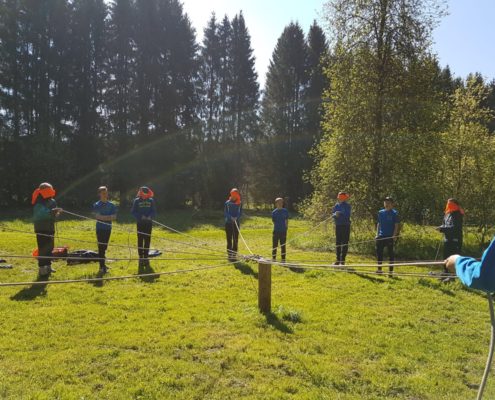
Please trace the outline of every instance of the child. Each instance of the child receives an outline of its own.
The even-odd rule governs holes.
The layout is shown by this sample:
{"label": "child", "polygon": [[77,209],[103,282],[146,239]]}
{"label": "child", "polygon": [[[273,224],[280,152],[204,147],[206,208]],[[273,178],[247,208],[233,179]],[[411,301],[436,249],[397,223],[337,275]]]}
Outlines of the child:
{"label": "child", "polygon": [[98,247],[98,254],[100,267],[98,272],[101,274],[105,274],[108,272],[108,268],[105,263],[105,254],[108,247],[108,243],[111,235],[112,223],[116,218],[116,214],[117,210],[115,205],[108,200],[108,190],[106,186],[102,186],[98,188],[98,193],[100,200],[93,204],[93,212],[97,220],[96,227],[96,232]]}
{"label": "child", "polygon": [[350,197],[348,193],[342,191],[338,193],[337,202],[332,209],[332,216],[335,222],[336,242],[336,261],[334,265],[345,265],[345,261],[348,250],[348,245],[350,237],[350,229],[351,223],[350,219],[351,215],[351,207],[347,201]]}
{"label": "child", "polygon": [[468,257],[463,257],[457,254],[452,255],[445,260],[445,267],[448,272],[456,273],[462,283],[468,287],[492,293],[495,292],[495,240],[493,240],[483,254],[481,261]]}
{"label": "child", "polygon": [[[377,233],[376,238],[376,251],[378,264],[381,265],[383,261],[384,249],[387,248],[390,261],[389,274],[393,273],[394,251],[394,243],[398,237],[400,232],[400,218],[397,211],[393,208],[394,202],[391,197],[386,197],[384,200],[384,209],[380,210],[378,214]],[[377,273],[382,273],[382,268],[378,267]]]}
{"label": "child", "polygon": [[443,258],[446,259],[452,255],[461,253],[463,238],[463,221],[464,211],[460,206],[458,201],[451,197],[447,202],[444,215],[443,224],[439,227],[437,229],[444,234],[444,241]]}
{"label": "child", "polygon": [[56,271],[51,268],[51,260],[52,254],[54,246],[55,224],[55,219],[63,210],[57,207],[55,199],[56,192],[51,184],[44,182],[32,193],[33,216],[34,228],[36,235],[38,250],[38,254],[39,278],[47,278],[52,273]]}
{"label": "child", "polygon": [[152,227],[152,221],[156,214],[154,195],[153,191],[149,188],[143,185],[139,190],[133,204],[131,212],[136,219],[137,223],[138,250],[139,256],[139,267],[145,267],[149,265],[148,257],[151,239]]}
{"label": "child", "polygon": [[287,237],[288,225],[289,214],[287,209],[282,207],[284,202],[282,198],[276,198],[275,201],[276,208],[272,212],[272,220],[274,224],[273,234],[272,249],[272,258],[274,262],[276,260],[277,250],[278,245],[280,242],[281,250],[281,256],[283,264],[286,260],[286,241]]}
{"label": "child", "polygon": [[240,224],[240,220],[242,212],[241,197],[238,189],[234,188],[230,191],[230,195],[224,206],[225,231],[226,231],[227,246],[228,262],[235,262],[238,250],[238,244]]}

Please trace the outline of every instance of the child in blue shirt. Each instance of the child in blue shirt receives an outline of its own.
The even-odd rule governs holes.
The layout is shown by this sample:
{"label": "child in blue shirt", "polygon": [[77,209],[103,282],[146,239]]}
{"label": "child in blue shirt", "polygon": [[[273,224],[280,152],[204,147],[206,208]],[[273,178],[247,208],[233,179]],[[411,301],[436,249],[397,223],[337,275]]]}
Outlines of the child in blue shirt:
{"label": "child in blue shirt", "polygon": [[117,209],[115,205],[108,200],[108,189],[105,185],[98,188],[98,193],[100,200],[93,204],[93,212],[97,220],[96,225],[96,232],[98,249],[99,265],[100,265],[99,272],[101,274],[106,274],[108,271],[108,267],[106,266],[105,259],[106,252],[111,234],[112,228],[112,223],[116,218]]}
{"label": "child in blue shirt", "polygon": [[[394,249],[394,245],[400,233],[400,218],[397,211],[394,208],[394,200],[390,197],[386,197],[384,200],[384,208],[378,212],[377,234],[375,239],[376,241],[376,251],[378,264],[381,265],[383,261],[384,249],[387,248],[390,261],[389,270],[389,274],[393,273],[393,265],[395,258]],[[378,266],[377,273],[382,273],[382,268]]]}
{"label": "child in blue shirt", "polygon": [[281,198],[276,198],[275,201],[276,208],[272,212],[272,220],[274,224],[273,234],[272,241],[272,258],[275,262],[277,254],[277,249],[280,242],[281,248],[281,256],[282,262],[286,262],[286,242],[287,238],[288,224],[289,214],[287,209],[283,207],[285,201]]}
{"label": "child in blue shirt", "polygon": [[351,215],[351,207],[348,202],[349,194],[342,191],[338,193],[337,202],[332,209],[332,216],[335,222],[336,242],[336,261],[334,265],[345,265],[345,261],[348,250],[348,245],[350,237],[350,231],[351,223],[350,219]]}
{"label": "child in blue shirt", "polygon": [[240,220],[242,213],[241,197],[238,189],[233,188],[230,193],[229,199],[225,202],[224,207],[225,233],[226,231],[228,262],[234,262],[237,260]]}
{"label": "child in blue shirt", "polygon": [[131,211],[136,220],[137,224],[138,252],[140,261],[139,262],[139,267],[149,267],[149,262],[148,258],[151,239],[152,227],[152,222],[156,214],[154,195],[153,191],[148,187],[142,186],[139,190],[133,204]]}

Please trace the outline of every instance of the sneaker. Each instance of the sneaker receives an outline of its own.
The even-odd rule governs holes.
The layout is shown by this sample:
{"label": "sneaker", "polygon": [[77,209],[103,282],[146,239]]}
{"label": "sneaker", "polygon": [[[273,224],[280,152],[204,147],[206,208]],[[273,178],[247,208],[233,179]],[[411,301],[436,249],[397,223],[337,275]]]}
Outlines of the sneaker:
{"label": "sneaker", "polygon": [[39,269],[38,275],[41,277],[46,277],[50,276],[51,272],[56,272],[49,266],[40,266]]}

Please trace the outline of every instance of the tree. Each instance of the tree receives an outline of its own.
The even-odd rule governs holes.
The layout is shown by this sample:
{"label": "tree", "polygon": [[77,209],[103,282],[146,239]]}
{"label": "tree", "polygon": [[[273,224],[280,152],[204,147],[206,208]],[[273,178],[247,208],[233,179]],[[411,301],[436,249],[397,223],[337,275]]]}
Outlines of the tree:
{"label": "tree", "polygon": [[436,118],[441,112],[442,102],[437,90],[438,72],[435,59],[429,52],[431,32],[442,13],[442,8],[438,3],[427,1],[406,2],[399,0],[378,0],[356,1],[333,0],[326,4],[326,13],[329,24],[333,29],[335,52],[333,62],[328,71],[330,86],[328,93],[329,102],[325,104],[324,139],[317,151],[318,164],[312,175],[312,183],[318,186],[311,202],[317,210],[321,201],[329,196],[333,198],[338,190],[346,189],[352,192],[358,212],[374,215],[374,210],[380,205],[382,196],[389,194],[396,194],[404,208],[415,218],[420,218],[422,208],[430,203],[424,194],[434,189],[425,190],[425,181],[434,186],[436,181],[429,181],[435,166],[432,162],[435,146],[438,141],[440,126]]}
{"label": "tree", "polygon": [[308,55],[308,49],[302,29],[297,23],[291,23],[284,30],[278,41],[272,56],[267,75],[264,95],[262,101],[261,121],[264,133],[266,158],[260,167],[264,169],[257,177],[258,183],[270,188],[270,192],[258,194],[266,201],[270,201],[274,193],[289,196],[291,203],[295,203],[304,197],[303,179],[304,161],[308,156],[308,151],[312,143],[312,138],[307,134],[306,125],[306,111],[305,96],[308,79],[307,67]]}

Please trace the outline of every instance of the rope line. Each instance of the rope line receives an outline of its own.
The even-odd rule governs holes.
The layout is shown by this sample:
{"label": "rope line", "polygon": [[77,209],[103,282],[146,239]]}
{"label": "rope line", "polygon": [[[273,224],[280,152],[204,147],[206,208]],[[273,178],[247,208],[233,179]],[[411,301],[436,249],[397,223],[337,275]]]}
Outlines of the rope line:
{"label": "rope line", "polygon": [[[115,226],[116,229],[129,233],[134,233],[134,231],[129,229],[124,228],[117,225],[112,224],[100,221],[94,218],[92,218],[72,212],[64,209],[63,213],[65,213],[77,217],[87,220],[97,222],[111,226]],[[183,245],[190,247],[194,247],[211,253],[224,254],[219,251],[192,244],[163,237],[157,238],[163,240],[170,242]],[[141,234],[147,236],[151,236],[151,234],[143,232],[138,231],[135,233]]]}
{"label": "rope line", "polygon": [[238,232],[239,236],[244,244],[246,248],[249,252],[251,255],[255,255],[254,254],[246,242],[243,236],[237,221],[238,220],[234,219],[234,222]]}
{"label": "rope line", "polygon": [[491,335],[490,342],[489,351],[484,372],[479,388],[477,396],[477,400],[482,400],[483,395],[484,391],[487,381],[492,362],[495,344],[495,317],[493,301],[493,296],[491,293],[487,293],[487,295],[489,306],[490,315],[491,323]]}
{"label": "rope line", "polygon": [[91,282],[113,281],[133,279],[145,277],[154,277],[168,275],[175,275],[183,273],[187,273],[201,271],[210,270],[228,266],[231,264],[223,263],[222,264],[211,266],[206,266],[195,268],[171,271],[140,274],[111,277],[84,278],[82,279],[42,281],[20,282],[0,283],[0,287],[27,286],[61,284],[67,284]]}
{"label": "rope line", "polygon": [[[128,245],[123,245],[111,243],[106,244],[106,243],[95,241],[74,238],[66,236],[52,235],[48,234],[38,233],[8,227],[0,223],[0,227],[4,229],[9,231],[32,235],[38,235],[46,237],[52,237],[54,238],[83,243],[92,244],[105,244],[111,247],[115,247],[129,249],[139,249],[139,247],[130,245],[128,236]],[[158,248],[153,249],[156,250],[169,253],[197,255],[204,256],[209,254],[200,253],[194,252],[181,251],[173,250],[166,250]],[[129,234],[134,232],[130,231],[126,232]]]}
{"label": "rope line", "polygon": [[[125,257],[126,258],[112,257],[107,257],[103,258],[95,257],[88,258],[69,256],[33,256],[21,255],[1,254],[0,257],[8,258],[25,259],[39,259],[62,260],[69,260],[88,261],[86,262],[95,261],[105,260],[112,261],[136,261],[141,260],[141,258]],[[194,261],[217,260],[221,259],[220,257],[214,258],[171,258],[155,257],[151,257],[147,260],[154,261]]]}

